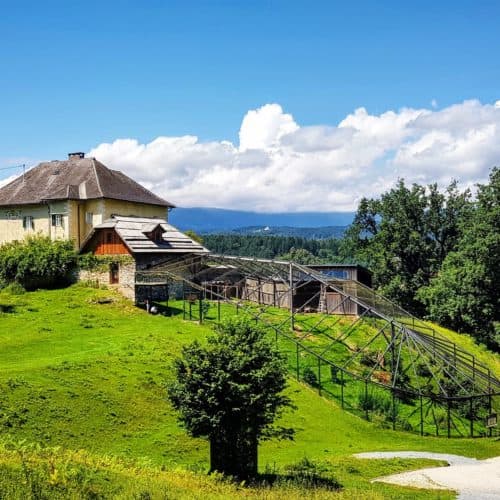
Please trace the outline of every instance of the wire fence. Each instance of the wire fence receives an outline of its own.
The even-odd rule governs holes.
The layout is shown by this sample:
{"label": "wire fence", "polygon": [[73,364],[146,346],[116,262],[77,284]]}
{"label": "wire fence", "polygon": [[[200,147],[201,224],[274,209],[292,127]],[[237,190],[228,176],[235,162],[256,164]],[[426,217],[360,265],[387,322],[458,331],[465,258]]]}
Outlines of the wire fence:
{"label": "wire fence", "polygon": [[461,437],[475,437],[500,436],[494,416],[500,412],[500,397],[494,394],[486,395],[441,398],[423,393],[418,394],[395,387],[388,386],[386,380],[375,378],[383,376],[381,371],[369,379],[348,370],[321,355],[311,346],[306,344],[284,325],[279,326],[270,323],[258,315],[257,309],[240,301],[229,302],[205,299],[203,291],[181,286],[177,283],[173,286],[179,298],[181,290],[183,299],[174,302],[178,314],[182,314],[184,319],[189,321],[217,323],[232,315],[245,315],[260,324],[285,359],[289,373],[299,381],[306,384],[317,391],[319,395],[334,401],[341,407],[353,414],[378,425],[382,428],[417,433],[424,436]]}
{"label": "wire fence", "polygon": [[[354,280],[327,279],[318,272],[299,264],[257,259],[210,255],[172,263],[152,271],[136,273],[136,283],[166,279],[168,291],[167,311],[176,310],[185,320],[218,322],[230,315],[245,314],[261,325],[286,359],[290,373],[348,411],[383,427],[437,436],[462,437],[499,436],[496,417],[500,410],[500,382],[485,365],[422,321],[366,286]],[[321,299],[329,289],[332,293],[333,306],[322,308]]]}

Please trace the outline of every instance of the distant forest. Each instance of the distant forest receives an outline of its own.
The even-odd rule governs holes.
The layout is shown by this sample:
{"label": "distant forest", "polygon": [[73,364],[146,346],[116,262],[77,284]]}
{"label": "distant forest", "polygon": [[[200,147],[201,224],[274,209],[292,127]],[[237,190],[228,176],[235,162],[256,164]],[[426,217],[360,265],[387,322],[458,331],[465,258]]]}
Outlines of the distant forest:
{"label": "distant forest", "polygon": [[348,226],[334,226],[312,227],[269,226],[250,226],[248,227],[243,227],[224,232],[222,231],[209,231],[204,234],[222,234],[220,233],[230,234],[264,236],[285,236],[312,239],[319,239],[342,238]]}
{"label": "distant forest", "polygon": [[210,250],[215,253],[262,258],[292,260],[305,264],[338,262],[341,258],[339,252],[341,240],[333,238],[320,240],[286,236],[273,236],[225,234],[209,234],[203,236],[204,245]]}

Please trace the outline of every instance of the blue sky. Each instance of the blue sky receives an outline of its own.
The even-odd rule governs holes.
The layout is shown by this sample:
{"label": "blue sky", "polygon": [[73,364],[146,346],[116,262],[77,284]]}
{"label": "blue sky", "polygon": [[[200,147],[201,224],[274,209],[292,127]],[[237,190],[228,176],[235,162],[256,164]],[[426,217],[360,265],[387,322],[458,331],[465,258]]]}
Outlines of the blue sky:
{"label": "blue sky", "polygon": [[[0,167],[10,162],[62,158],[71,150],[87,151],[120,138],[132,138],[144,145],[158,137],[198,136],[200,142],[228,140],[238,147],[240,126],[247,112],[275,102],[301,127],[336,126],[358,108],[365,108],[371,117],[405,108],[441,110],[474,98],[482,104],[493,104],[500,98],[499,27],[500,1],[409,2],[203,1],[193,2],[142,1],[28,2],[0,2]],[[144,178],[144,183],[153,186],[152,181]]]}

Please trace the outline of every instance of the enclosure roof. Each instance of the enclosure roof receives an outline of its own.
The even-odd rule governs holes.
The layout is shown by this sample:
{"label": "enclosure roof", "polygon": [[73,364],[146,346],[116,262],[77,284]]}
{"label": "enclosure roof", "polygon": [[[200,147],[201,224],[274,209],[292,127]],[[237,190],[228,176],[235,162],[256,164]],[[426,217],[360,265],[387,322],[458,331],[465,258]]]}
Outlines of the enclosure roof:
{"label": "enclosure roof", "polygon": [[120,171],[110,169],[94,158],[71,158],[63,161],[58,160],[41,163],[0,189],[0,206],[38,204],[49,201],[74,199],[79,200],[106,198],[167,207],[174,207],[174,205],[156,195]]}
{"label": "enclosure roof", "polygon": [[[82,246],[82,251],[86,247],[88,243],[96,233],[104,229],[114,229],[128,249],[134,254],[163,253],[209,253],[206,248],[163,220],[158,218],[128,217],[116,215],[100,224],[94,227],[92,231],[86,239]],[[159,241],[149,238],[146,234],[151,227],[155,228],[160,226],[163,232]]]}
{"label": "enclosure roof", "polygon": [[308,264],[308,267],[314,269],[341,269],[350,268],[360,269],[365,271],[369,273],[371,273],[371,271],[365,267],[361,265],[357,264],[331,263],[329,264]]}

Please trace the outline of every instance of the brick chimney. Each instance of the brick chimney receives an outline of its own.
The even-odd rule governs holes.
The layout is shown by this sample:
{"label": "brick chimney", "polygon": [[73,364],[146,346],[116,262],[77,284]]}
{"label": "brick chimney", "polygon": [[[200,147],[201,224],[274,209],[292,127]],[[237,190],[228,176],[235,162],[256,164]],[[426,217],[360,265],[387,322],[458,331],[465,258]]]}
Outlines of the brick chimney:
{"label": "brick chimney", "polygon": [[74,152],[68,154],[68,158],[69,160],[82,159],[85,157],[85,153],[83,152]]}

